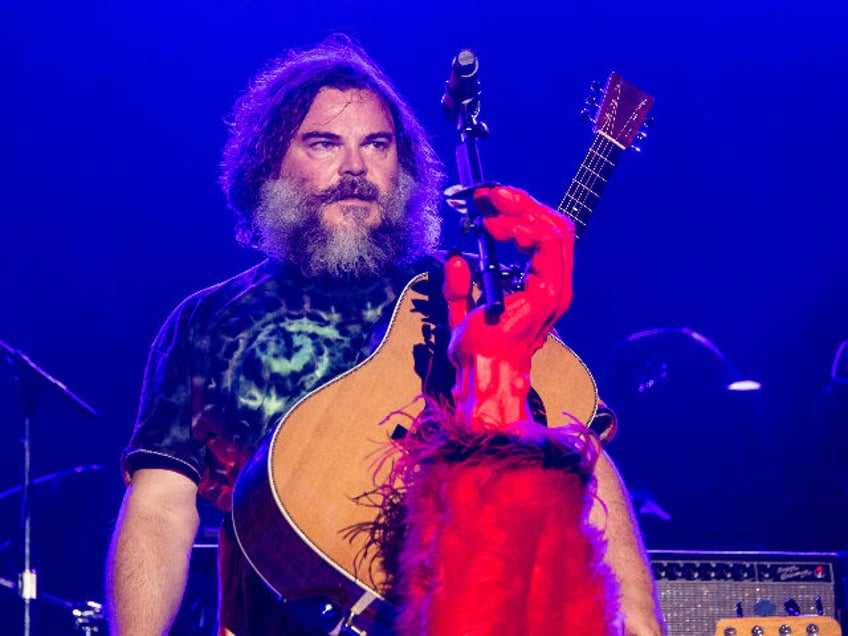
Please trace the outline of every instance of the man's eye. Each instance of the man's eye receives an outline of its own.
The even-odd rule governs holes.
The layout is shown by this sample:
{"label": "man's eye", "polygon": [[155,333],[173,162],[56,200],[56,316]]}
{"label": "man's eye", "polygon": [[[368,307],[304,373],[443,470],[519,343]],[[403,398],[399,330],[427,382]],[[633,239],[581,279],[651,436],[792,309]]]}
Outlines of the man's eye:
{"label": "man's eye", "polygon": [[312,148],[318,150],[328,150],[332,148],[335,144],[330,141],[315,141],[309,146]]}
{"label": "man's eye", "polygon": [[373,140],[369,142],[370,147],[375,150],[380,152],[384,152],[391,147],[391,141],[383,139],[381,140]]}

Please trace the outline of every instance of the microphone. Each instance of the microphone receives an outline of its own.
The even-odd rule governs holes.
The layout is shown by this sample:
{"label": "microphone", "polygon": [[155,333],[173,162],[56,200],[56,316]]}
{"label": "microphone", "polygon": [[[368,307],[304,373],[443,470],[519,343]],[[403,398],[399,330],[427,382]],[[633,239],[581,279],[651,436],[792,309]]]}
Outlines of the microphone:
{"label": "microphone", "polygon": [[450,77],[446,84],[445,92],[442,98],[443,109],[446,116],[453,118],[471,106],[479,97],[480,91],[478,77],[479,65],[477,57],[471,50],[462,49],[452,61]]}

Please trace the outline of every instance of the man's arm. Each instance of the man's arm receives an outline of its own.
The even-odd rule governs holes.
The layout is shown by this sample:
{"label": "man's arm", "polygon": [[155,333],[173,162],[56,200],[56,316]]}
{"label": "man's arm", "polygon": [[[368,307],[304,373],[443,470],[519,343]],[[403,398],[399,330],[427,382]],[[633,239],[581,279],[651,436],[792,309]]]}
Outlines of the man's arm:
{"label": "man's arm", "polygon": [[606,561],[619,581],[621,596],[621,609],[625,619],[625,636],[660,636],[667,633],[663,618],[657,601],[654,582],[647,556],[636,522],[632,505],[617,470],[606,453],[601,453],[595,471],[598,487],[598,498],[591,512],[591,523],[604,529],[604,537],[607,543]]}
{"label": "man's arm", "polygon": [[107,569],[107,596],[110,633],[114,636],[159,636],[167,633],[178,611],[186,585],[189,557],[199,524],[199,518],[196,505],[197,486],[191,479],[176,472],[158,469],[143,469],[135,472],[125,494],[109,553]]}

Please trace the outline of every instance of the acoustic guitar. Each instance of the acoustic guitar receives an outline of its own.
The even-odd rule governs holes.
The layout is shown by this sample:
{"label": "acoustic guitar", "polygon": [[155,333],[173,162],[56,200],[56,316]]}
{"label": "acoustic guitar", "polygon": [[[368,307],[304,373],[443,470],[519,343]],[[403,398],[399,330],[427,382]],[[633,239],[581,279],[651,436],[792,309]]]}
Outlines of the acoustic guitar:
{"label": "acoustic guitar", "polygon": [[[437,330],[433,307],[439,288],[426,274],[413,279],[399,295],[386,335],[373,353],[353,368],[302,398],[281,420],[242,471],[235,487],[233,518],[237,540],[247,559],[272,590],[291,605],[307,607],[329,631],[343,619],[347,633],[357,633],[352,620],[367,622],[388,603],[372,603],[385,592],[386,575],[366,548],[367,536],[349,530],[373,521],[377,510],[363,496],[385,480],[388,472],[385,456],[388,439],[402,435],[424,406],[420,395],[426,390],[422,359],[433,351]],[[581,234],[622,152],[632,144],[654,100],[613,73],[608,81],[596,123],[595,137],[558,209],[572,218]],[[586,365],[553,334],[533,358],[531,383],[545,407],[548,427],[577,422],[588,425],[597,411],[597,387]]]}

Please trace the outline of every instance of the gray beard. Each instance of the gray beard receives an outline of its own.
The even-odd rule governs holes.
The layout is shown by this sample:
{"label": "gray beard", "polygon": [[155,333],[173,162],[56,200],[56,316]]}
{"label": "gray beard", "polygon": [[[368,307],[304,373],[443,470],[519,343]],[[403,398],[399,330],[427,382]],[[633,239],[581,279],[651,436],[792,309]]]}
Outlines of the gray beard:
{"label": "gray beard", "polygon": [[[289,178],[272,179],[264,183],[261,190],[260,203],[253,218],[259,248],[270,257],[295,265],[305,277],[325,276],[359,278],[382,274],[390,265],[405,262],[411,255],[407,209],[414,186],[413,178],[401,170],[396,185],[388,193],[377,197],[381,218],[380,225],[371,228],[360,225],[353,227],[326,227],[322,222],[323,193],[311,193],[305,183]],[[362,213],[367,212],[365,205],[345,204],[346,210],[356,219],[362,206]]]}

